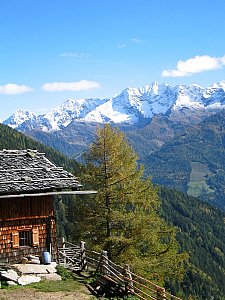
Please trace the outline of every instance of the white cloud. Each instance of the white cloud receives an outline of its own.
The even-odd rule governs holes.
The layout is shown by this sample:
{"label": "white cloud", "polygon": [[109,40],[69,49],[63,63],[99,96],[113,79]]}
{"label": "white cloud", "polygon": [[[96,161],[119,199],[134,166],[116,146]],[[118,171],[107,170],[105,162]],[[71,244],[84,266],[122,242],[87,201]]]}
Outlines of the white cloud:
{"label": "white cloud", "polygon": [[179,60],[177,63],[176,69],[172,69],[164,70],[161,75],[164,77],[181,77],[190,76],[193,74],[199,73],[211,70],[221,69],[225,64],[225,56],[221,57],[213,57],[206,55],[202,55],[204,56],[196,56],[185,61]]}
{"label": "white cloud", "polygon": [[45,83],[42,87],[42,89],[46,91],[51,92],[72,91],[76,91],[87,90],[96,88],[100,88],[100,84],[98,82],[85,80],[80,80],[82,81],[72,82],[57,82]]}
{"label": "white cloud", "polygon": [[60,56],[63,57],[71,57],[84,59],[88,59],[89,57],[89,55],[84,53],[72,52],[63,52],[65,53],[61,53]]}
{"label": "white cloud", "polygon": [[161,76],[166,77],[182,77],[189,76],[192,74],[187,74],[178,70],[164,70],[161,75]]}
{"label": "white cloud", "polygon": [[130,42],[138,44],[141,43],[143,43],[143,41],[137,38],[133,38],[129,40],[127,44],[125,43],[121,43],[116,46],[119,48],[124,48],[130,45]]}
{"label": "white cloud", "polygon": [[124,43],[120,44],[118,44],[117,47],[120,48],[125,48],[126,46],[126,44]]}
{"label": "white cloud", "polygon": [[14,95],[21,94],[32,91],[32,88],[26,85],[20,85],[12,83],[9,83],[5,85],[1,85],[0,88],[0,94],[10,95]]}
{"label": "white cloud", "polygon": [[141,40],[137,38],[132,38],[131,41],[135,43],[141,43]]}

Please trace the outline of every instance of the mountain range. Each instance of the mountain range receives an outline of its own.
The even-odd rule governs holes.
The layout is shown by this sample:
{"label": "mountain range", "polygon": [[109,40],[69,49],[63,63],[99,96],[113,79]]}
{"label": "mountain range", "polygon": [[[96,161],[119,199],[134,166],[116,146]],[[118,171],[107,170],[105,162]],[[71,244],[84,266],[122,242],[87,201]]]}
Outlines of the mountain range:
{"label": "mountain range", "polygon": [[68,99],[61,105],[44,115],[35,115],[34,113],[22,110],[18,110],[11,116],[2,123],[13,128],[24,132],[32,130],[39,130],[45,132],[58,131],[66,127],[74,121],[90,123],[103,123],[108,122],[123,125],[134,125],[139,127],[147,124],[155,116],[160,114],[169,116],[171,120],[186,122],[196,122],[218,110],[225,108],[225,81],[224,80],[207,88],[203,88],[197,85],[184,85],[172,86],[164,83],[162,84],[155,82],[140,88],[128,88],[124,90],[117,96],[107,99],[100,99],[96,98],[86,99]]}

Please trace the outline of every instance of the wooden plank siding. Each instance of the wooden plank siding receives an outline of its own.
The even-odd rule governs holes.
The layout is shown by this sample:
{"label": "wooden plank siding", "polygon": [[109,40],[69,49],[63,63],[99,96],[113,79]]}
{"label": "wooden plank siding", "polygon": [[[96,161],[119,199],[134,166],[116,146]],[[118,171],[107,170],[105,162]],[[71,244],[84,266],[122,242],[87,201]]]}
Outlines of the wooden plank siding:
{"label": "wooden plank siding", "polygon": [[3,222],[5,220],[13,220],[26,218],[47,217],[54,214],[53,213],[53,203],[52,197],[47,196],[44,196],[40,197],[35,197],[25,198],[19,199],[21,198],[0,199],[0,222]]}
{"label": "wooden plank siding", "polygon": [[[44,196],[44,197],[18,198],[4,199],[0,199],[0,264],[21,262],[22,258],[27,256],[30,254],[40,256],[43,251],[50,251],[52,255],[53,260],[57,259],[56,230],[56,225],[53,210],[53,197],[49,196]],[[19,246],[19,231],[30,231],[32,235],[32,246]]]}

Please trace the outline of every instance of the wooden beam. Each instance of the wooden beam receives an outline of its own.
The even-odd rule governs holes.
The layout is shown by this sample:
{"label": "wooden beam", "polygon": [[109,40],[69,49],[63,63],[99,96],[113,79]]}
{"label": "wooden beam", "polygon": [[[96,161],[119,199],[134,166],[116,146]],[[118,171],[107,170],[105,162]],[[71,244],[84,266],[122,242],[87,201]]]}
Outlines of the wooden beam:
{"label": "wooden beam", "polygon": [[5,198],[18,198],[31,197],[35,197],[53,195],[84,195],[97,194],[97,191],[56,191],[58,192],[53,192],[39,193],[27,194],[9,195],[2,195],[1,194],[0,199]]}

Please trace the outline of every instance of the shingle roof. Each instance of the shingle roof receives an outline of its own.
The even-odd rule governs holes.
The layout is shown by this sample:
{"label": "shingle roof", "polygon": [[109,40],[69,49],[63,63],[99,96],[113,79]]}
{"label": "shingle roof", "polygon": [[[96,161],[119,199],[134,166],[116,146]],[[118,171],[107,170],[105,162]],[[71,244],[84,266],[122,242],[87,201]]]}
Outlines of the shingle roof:
{"label": "shingle roof", "polygon": [[29,150],[4,150],[0,151],[0,195],[40,192],[59,191],[67,189],[77,190],[81,185],[75,176],[59,167],[55,165],[45,157],[44,153],[41,153],[36,150]]}

